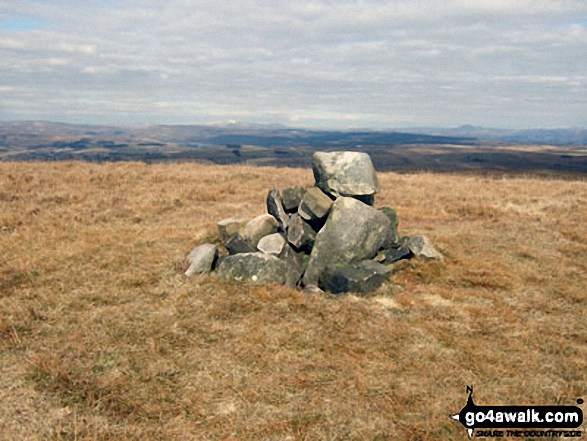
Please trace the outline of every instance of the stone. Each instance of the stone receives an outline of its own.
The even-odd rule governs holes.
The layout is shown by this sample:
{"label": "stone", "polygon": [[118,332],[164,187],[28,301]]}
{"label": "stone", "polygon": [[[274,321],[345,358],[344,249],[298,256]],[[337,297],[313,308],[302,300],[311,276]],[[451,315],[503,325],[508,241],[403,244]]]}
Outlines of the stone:
{"label": "stone", "polygon": [[301,251],[311,252],[316,237],[316,233],[314,230],[298,213],[291,214],[291,216],[287,233],[287,240],[296,250]]}
{"label": "stone", "polygon": [[188,255],[187,259],[190,264],[189,268],[186,270],[185,275],[189,277],[198,274],[209,273],[213,268],[218,256],[218,251],[215,245],[211,244],[203,244],[193,249]]}
{"label": "stone", "polygon": [[391,223],[388,217],[378,210],[356,199],[347,197],[341,197],[333,203],[331,212],[324,226],[318,233],[311,253],[310,260],[303,279],[304,285],[317,284],[320,275],[327,266],[350,263],[373,258],[384,242]]}
{"label": "stone", "polygon": [[382,248],[386,249],[399,247],[399,238],[397,230],[399,222],[397,214],[395,210],[389,207],[383,207],[378,210],[383,213],[390,219],[391,223],[391,228],[388,230],[386,239],[382,247]]}
{"label": "stone", "polygon": [[374,201],[374,195],[379,191],[380,185],[369,154],[358,152],[346,152],[317,152],[313,155],[312,164],[316,185],[326,193],[334,197],[345,196],[355,197],[361,199],[370,206]]}
{"label": "stone", "polygon": [[282,190],[281,194],[282,194],[283,205],[286,212],[289,213],[293,213],[297,212],[300,203],[307,189],[300,187],[290,187]]}
{"label": "stone", "polygon": [[231,256],[232,255],[242,253],[246,253],[257,252],[256,248],[251,246],[249,242],[240,235],[235,235],[226,242],[225,246]]}
{"label": "stone", "polygon": [[414,236],[406,236],[401,238],[400,242],[402,246],[410,250],[414,257],[427,260],[443,260],[443,256],[440,252],[436,250],[431,241],[428,237],[421,235],[416,235]]}
{"label": "stone", "polygon": [[231,217],[222,220],[217,223],[217,227],[220,239],[225,243],[233,236],[239,233],[249,220],[247,218],[239,217]]}
{"label": "stone", "polygon": [[398,246],[397,248],[392,248],[380,250],[375,259],[376,261],[385,265],[391,264],[403,259],[410,259],[413,255],[409,249],[402,246]]}
{"label": "stone", "polygon": [[280,233],[274,233],[269,235],[262,238],[257,245],[257,249],[262,252],[268,254],[279,255],[282,251],[286,243],[284,236]]}
{"label": "stone", "polygon": [[304,294],[324,294],[324,291],[317,286],[315,285],[309,285],[305,287],[304,287],[301,292]]}
{"label": "stone", "polygon": [[264,214],[259,216],[258,216],[248,222],[242,230],[241,235],[249,244],[255,250],[260,239],[270,234],[276,233],[278,229],[278,221],[271,214]]}
{"label": "stone", "polygon": [[283,200],[279,190],[273,189],[268,192],[266,203],[268,213],[274,217],[278,222],[280,231],[285,232],[289,221],[289,217],[284,208],[283,204]]}
{"label": "stone", "polygon": [[362,294],[374,291],[382,285],[384,281],[388,279],[391,274],[391,270],[385,266],[371,260],[364,261],[347,264],[339,266],[327,267],[320,277],[318,286],[324,290],[336,294],[350,292],[360,293]]}
{"label": "stone", "polygon": [[287,264],[286,284],[292,287],[296,287],[299,283],[306,267],[308,262],[308,256],[301,252],[295,251],[290,245],[286,243],[279,257],[282,260]]}
{"label": "stone", "polygon": [[223,258],[218,269],[218,276],[224,279],[239,281],[249,281],[257,283],[269,283],[286,284],[287,265],[284,261],[275,256],[259,252],[251,253],[237,254]]}
{"label": "stone", "polygon": [[382,212],[389,218],[392,223],[392,225],[393,229],[397,230],[399,223],[399,222],[396,210],[392,208],[388,207],[383,207],[378,210]]}
{"label": "stone", "polygon": [[317,221],[323,219],[330,211],[333,201],[319,189],[314,187],[307,190],[300,204],[298,211],[299,215],[304,219],[308,221]]}

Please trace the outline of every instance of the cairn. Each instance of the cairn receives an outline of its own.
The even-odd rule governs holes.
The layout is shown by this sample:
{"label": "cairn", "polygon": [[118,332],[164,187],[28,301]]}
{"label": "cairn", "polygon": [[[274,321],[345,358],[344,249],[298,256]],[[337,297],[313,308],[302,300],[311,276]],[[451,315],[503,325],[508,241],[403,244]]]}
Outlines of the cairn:
{"label": "cairn", "polygon": [[354,152],[318,152],[313,155],[312,166],[316,185],[311,188],[291,187],[280,190],[272,189],[267,194],[267,212],[250,220],[243,218],[228,218],[218,222],[218,233],[228,255],[219,255],[219,249],[214,244],[204,244],[193,249],[188,257],[190,265],[185,274],[189,276],[217,270],[220,277],[228,280],[283,284],[303,288],[307,292],[327,291],[335,294],[348,292],[367,293],[379,288],[391,275],[390,265],[400,260],[416,257],[427,259],[442,259],[442,255],[435,250],[429,239],[424,236],[398,237],[398,219],[395,210],[389,207],[374,208],[375,195],[381,188],[369,154]]}

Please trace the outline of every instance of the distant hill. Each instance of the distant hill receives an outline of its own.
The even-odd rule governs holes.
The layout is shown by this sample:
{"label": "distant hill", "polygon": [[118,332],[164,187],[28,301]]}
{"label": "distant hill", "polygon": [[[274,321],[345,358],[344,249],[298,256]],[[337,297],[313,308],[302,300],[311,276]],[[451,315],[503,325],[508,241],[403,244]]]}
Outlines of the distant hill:
{"label": "distant hill", "polygon": [[423,170],[446,172],[510,172],[587,173],[587,149],[579,147],[587,144],[587,130],[538,130],[516,131],[467,126],[450,129],[418,128],[407,131],[339,130],[309,130],[270,125],[225,124],[221,125],[166,125],[123,127],[80,125],[35,121],[0,122],[0,161],[59,161],[63,160],[163,162],[174,161],[195,161],[219,164],[243,164],[300,167],[309,167],[314,151],[354,150],[370,154],[377,169],[405,172]]}
{"label": "distant hill", "polygon": [[452,144],[471,145],[475,143],[475,137],[438,135],[389,131],[343,131],[309,130],[268,126],[244,125],[161,125],[138,127],[118,127],[83,125],[32,121],[21,122],[0,122],[0,132],[16,133],[39,137],[67,135],[76,136],[126,136],[130,138],[156,138],[162,141],[180,143],[202,143],[222,145],[229,144],[246,144],[266,147],[303,146],[321,147],[334,145],[379,144],[393,145],[410,144]]}
{"label": "distant hill", "polygon": [[513,130],[494,128],[490,128],[468,125],[465,125],[450,129],[442,128],[418,128],[408,129],[409,132],[421,133],[436,136],[448,136],[474,138],[480,140],[491,140],[512,143],[535,144],[545,144],[559,146],[572,146],[587,145],[587,130],[575,128],[571,129],[539,129]]}

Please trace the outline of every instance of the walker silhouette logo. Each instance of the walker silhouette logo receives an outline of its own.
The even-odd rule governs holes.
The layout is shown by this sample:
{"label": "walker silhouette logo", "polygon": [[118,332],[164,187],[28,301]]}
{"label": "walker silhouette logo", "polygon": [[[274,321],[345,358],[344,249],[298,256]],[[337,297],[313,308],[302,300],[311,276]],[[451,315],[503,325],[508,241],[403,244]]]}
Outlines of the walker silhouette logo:
{"label": "walker silhouette logo", "polygon": [[[464,408],[457,414],[451,417],[461,423],[467,430],[469,437],[488,437],[499,438],[504,436],[515,437],[532,437],[536,438],[545,437],[581,437],[582,430],[553,430],[553,428],[560,429],[577,429],[583,424],[583,412],[578,406],[477,406],[473,400],[473,387],[467,386],[468,399]],[[583,405],[583,399],[578,399],[576,404]],[[508,429],[506,430],[490,430],[492,429]],[[547,430],[535,430],[537,429],[549,429]]]}

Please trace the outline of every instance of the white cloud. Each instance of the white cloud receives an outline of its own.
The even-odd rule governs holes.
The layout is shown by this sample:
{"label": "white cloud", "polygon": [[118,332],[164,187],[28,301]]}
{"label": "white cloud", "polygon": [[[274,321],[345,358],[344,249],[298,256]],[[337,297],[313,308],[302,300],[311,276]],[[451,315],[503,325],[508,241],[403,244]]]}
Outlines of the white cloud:
{"label": "white cloud", "polygon": [[214,119],[245,119],[254,122],[299,122],[305,124],[380,126],[423,124],[451,125],[464,123],[526,126],[587,125],[587,93],[585,89],[587,3],[581,0],[488,0],[334,1],[234,0],[230,2],[178,0],[130,0],[117,2],[58,0],[0,2],[0,15],[27,14],[45,25],[33,31],[0,31],[0,77],[5,88],[2,97],[3,116],[35,118],[50,115],[65,120],[78,111],[101,122],[108,117],[135,122],[156,119],[166,122],[208,122]]}
{"label": "white cloud", "polygon": [[69,53],[93,54],[94,54],[96,50],[96,46],[92,45],[78,45],[67,43],[59,43],[56,49],[62,51]]}
{"label": "white cloud", "polygon": [[24,43],[15,38],[1,38],[0,36],[0,49],[5,49],[14,50],[23,49],[26,47]]}

